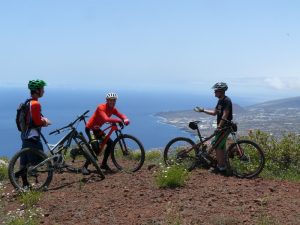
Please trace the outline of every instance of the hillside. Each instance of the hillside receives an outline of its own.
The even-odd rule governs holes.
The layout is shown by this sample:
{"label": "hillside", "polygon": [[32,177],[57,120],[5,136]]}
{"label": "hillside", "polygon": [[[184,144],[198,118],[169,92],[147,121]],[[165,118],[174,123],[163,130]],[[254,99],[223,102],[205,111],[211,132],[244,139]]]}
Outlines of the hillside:
{"label": "hillside", "polygon": [[[41,224],[57,225],[78,224],[84,225],[93,224],[126,224],[130,225],[135,224],[151,225],[168,224],[209,224],[213,225],[222,224],[300,224],[300,218],[298,210],[300,204],[300,185],[297,183],[266,180],[260,178],[251,180],[234,178],[211,174],[207,171],[198,169],[191,173],[185,187],[173,189],[159,189],[153,182],[153,175],[155,168],[149,171],[145,165],[140,172],[132,174],[118,173],[107,175],[106,179],[101,181],[92,175],[83,178],[81,174],[75,175],[67,173],[55,174],[53,182],[50,187],[49,191],[43,193],[37,207],[41,207],[44,215],[41,219]],[[12,191],[10,184],[6,184],[5,194],[1,196],[2,208],[2,215],[6,215],[10,211],[14,211],[20,207],[15,194],[6,195]]]}
{"label": "hillside", "polygon": [[[285,99],[270,101],[243,108],[237,105],[233,105],[234,121],[238,123],[239,129],[239,134],[246,135],[249,130],[261,130],[274,135],[278,137],[287,132],[292,132],[300,135],[300,97],[294,97]],[[190,110],[181,111],[163,112],[155,114],[157,115],[162,123],[170,124],[186,131],[191,132],[187,125],[190,121],[197,120],[201,121],[200,127],[205,135],[210,134],[215,129],[214,125],[216,118],[202,113],[193,112],[191,108]]]}
{"label": "hillside", "polygon": [[295,108],[300,109],[300,96],[298,97],[288,98],[276,100],[270,101],[265,102],[249,106],[249,107],[245,108],[249,110],[254,109],[267,109],[265,110],[272,109],[280,109]]}

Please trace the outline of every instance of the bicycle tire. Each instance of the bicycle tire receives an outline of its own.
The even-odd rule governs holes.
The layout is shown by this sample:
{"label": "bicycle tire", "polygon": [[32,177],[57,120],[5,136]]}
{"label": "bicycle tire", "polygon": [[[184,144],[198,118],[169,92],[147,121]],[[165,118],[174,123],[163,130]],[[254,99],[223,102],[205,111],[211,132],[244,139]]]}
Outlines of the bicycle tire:
{"label": "bicycle tire", "polygon": [[[119,171],[120,170],[126,172],[135,172],[139,170],[143,165],[145,160],[145,151],[143,146],[141,142],[135,137],[131,135],[126,134],[122,134],[115,139],[113,143],[113,149],[111,153],[111,158],[113,163]],[[121,149],[126,148],[125,151]]]}
{"label": "bicycle tire", "polygon": [[98,163],[97,162],[97,158],[93,156],[91,152],[92,150],[88,144],[86,142],[84,138],[80,136],[77,136],[73,139],[76,139],[81,150],[84,156],[95,168],[100,177],[103,179],[106,177],[100,168]]}
{"label": "bicycle tire", "polygon": [[[52,180],[53,174],[53,169],[51,160],[46,161],[37,168],[36,170],[29,172],[31,167],[35,165],[30,166],[31,162],[27,164],[25,169],[20,169],[18,165],[15,165],[20,163],[20,156],[27,157],[30,155],[31,159],[39,159],[39,162],[33,164],[39,164],[37,163],[42,162],[49,157],[43,152],[37,149],[26,148],[17,152],[12,158],[9,163],[8,167],[8,171],[9,179],[14,188],[18,190],[24,191],[28,189],[35,190],[46,190],[50,184]],[[23,186],[23,182],[19,182],[20,178],[24,179],[22,178],[25,177],[28,182],[28,186],[26,187]],[[40,183],[37,179],[38,177],[43,179],[43,182]],[[32,183],[31,179],[35,179],[37,181]],[[16,167],[18,172],[15,172]]]}
{"label": "bicycle tire", "polygon": [[[262,150],[258,144],[252,141],[248,140],[238,140],[237,142],[230,145],[227,151],[226,156],[227,167],[232,173],[234,175],[241,178],[251,178],[255,177],[259,175],[263,169],[265,164],[265,158],[264,154]],[[241,156],[240,157],[237,153],[238,146],[243,151],[243,155]],[[252,163],[253,165],[250,164]]]}
{"label": "bicycle tire", "polygon": [[195,147],[195,142],[188,138],[184,137],[178,137],[169,141],[164,150],[164,159],[165,165],[170,166],[176,164],[182,165],[184,167],[189,171],[193,170],[196,166],[197,165],[197,161],[196,157],[197,151],[195,148],[188,153],[187,153],[180,155],[180,153],[187,149],[193,148],[194,145]]}

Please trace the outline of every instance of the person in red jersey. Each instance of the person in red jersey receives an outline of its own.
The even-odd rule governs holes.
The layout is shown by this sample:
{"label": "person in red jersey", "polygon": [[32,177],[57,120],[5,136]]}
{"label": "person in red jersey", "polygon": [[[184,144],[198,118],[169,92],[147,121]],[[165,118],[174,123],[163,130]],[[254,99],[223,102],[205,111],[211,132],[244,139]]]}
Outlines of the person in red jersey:
{"label": "person in red jersey", "polygon": [[[86,125],[86,129],[85,130],[91,142],[93,134],[96,139],[101,140],[104,138],[105,134],[100,128],[105,123],[123,123],[128,126],[130,120],[123,114],[119,112],[115,106],[118,96],[116,93],[108,93],[106,96],[106,103],[100,104],[92,116],[89,120]],[[113,147],[113,143],[112,139],[108,139],[107,146],[104,152],[104,156],[100,168],[110,172],[112,171],[108,165],[107,162]],[[82,170],[82,174],[89,174],[87,168],[90,163],[86,162]],[[116,118],[111,118],[112,114],[116,116]],[[99,150],[96,150],[96,154],[99,154]]]}

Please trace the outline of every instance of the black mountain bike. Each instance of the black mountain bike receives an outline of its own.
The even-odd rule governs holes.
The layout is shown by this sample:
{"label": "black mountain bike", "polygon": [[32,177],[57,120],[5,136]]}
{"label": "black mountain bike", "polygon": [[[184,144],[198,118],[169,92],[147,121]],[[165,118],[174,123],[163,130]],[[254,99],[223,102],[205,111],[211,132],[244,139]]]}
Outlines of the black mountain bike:
{"label": "black mountain bike", "polygon": [[[263,170],[265,162],[265,157],[263,152],[259,145],[252,141],[238,139],[236,135],[237,125],[231,121],[225,120],[225,126],[220,130],[218,130],[208,137],[202,137],[198,125],[199,121],[193,121],[189,123],[189,127],[193,130],[196,130],[200,141],[196,144],[191,139],[184,137],[178,137],[171,140],[166,146],[164,152],[164,161],[166,165],[171,165],[175,163],[183,165],[189,172],[198,166],[206,168],[218,166],[215,156],[212,154],[216,151],[212,151],[220,144],[220,142],[231,133],[232,141],[225,153],[227,172],[241,178],[251,178],[256,176]],[[218,134],[220,134],[218,140],[217,139],[208,150],[206,142]]]}
{"label": "black mountain bike", "polygon": [[[49,151],[49,156],[40,150],[28,148],[22,149],[13,156],[9,163],[8,170],[10,182],[16,189],[21,190],[29,189],[38,190],[46,190],[51,182],[54,172],[60,173],[66,170],[70,172],[80,173],[83,164],[87,159],[92,163],[100,177],[104,179],[105,177],[99,166],[95,157],[91,153],[91,148],[81,132],[78,132],[76,128],[80,121],[84,120],[85,116],[89,112],[88,110],[67,126],[66,126],[49,133],[49,135],[56,134],[66,131],[69,131],[56,145],[50,145],[41,132],[40,134]],[[70,151],[75,148],[81,151],[82,157],[75,160]],[[24,180],[28,184],[24,188]],[[20,162],[26,160],[26,164],[22,163]]]}

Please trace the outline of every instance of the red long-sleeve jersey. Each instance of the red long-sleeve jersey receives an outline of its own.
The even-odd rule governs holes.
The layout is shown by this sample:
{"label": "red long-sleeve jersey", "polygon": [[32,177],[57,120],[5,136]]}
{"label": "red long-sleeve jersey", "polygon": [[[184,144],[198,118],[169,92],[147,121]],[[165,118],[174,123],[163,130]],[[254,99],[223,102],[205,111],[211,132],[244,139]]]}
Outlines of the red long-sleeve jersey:
{"label": "red long-sleeve jersey", "polygon": [[30,101],[30,115],[34,126],[39,127],[43,126],[44,124],[44,120],[41,118],[43,118],[41,112],[41,106],[39,102],[36,100],[34,99]]}
{"label": "red long-sleeve jersey", "polygon": [[[111,107],[110,109],[106,103],[98,105],[98,106],[96,110],[92,116],[89,120],[86,125],[87,128],[95,130],[95,129],[99,129],[104,123],[109,122],[123,122],[121,121],[127,118],[127,117],[119,112],[115,107],[111,109]],[[114,115],[118,117],[119,118],[109,118],[113,115]]]}

